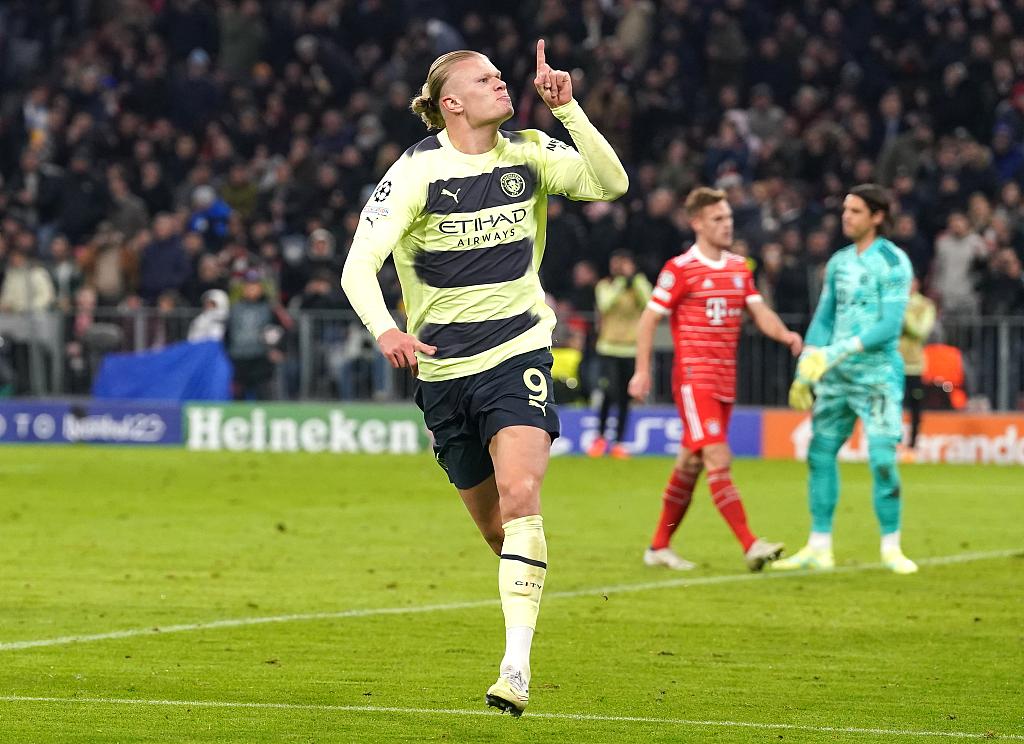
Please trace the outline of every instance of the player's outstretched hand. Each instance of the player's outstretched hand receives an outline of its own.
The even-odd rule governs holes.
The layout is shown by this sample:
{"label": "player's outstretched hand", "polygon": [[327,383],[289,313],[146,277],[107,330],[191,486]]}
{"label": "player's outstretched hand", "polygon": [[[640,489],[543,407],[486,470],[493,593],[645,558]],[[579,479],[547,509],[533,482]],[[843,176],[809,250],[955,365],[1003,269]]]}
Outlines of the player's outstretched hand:
{"label": "player's outstretched hand", "polygon": [[633,375],[628,384],[627,390],[629,395],[638,402],[643,403],[650,392],[652,383],[650,374],[638,371]]}
{"label": "player's outstretched hand", "polygon": [[535,80],[535,85],[538,92],[547,105],[553,109],[568,103],[572,100],[572,94],[571,77],[567,72],[554,70],[546,63],[544,49],[545,43],[542,38],[537,45],[537,68]]}
{"label": "player's outstretched hand", "polygon": [[790,348],[792,356],[796,357],[801,354],[803,347],[803,341],[801,337],[798,333],[789,330],[783,337],[782,342]]}
{"label": "player's outstretched hand", "polygon": [[418,361],[415,352],[420,352],[430,356],[437,352],[435,347],[424,344],[412,335],[393,328],[381,334],[377,340],[381,352],[394,368],[403,368],[408,367],[414,377],[418,377]]}

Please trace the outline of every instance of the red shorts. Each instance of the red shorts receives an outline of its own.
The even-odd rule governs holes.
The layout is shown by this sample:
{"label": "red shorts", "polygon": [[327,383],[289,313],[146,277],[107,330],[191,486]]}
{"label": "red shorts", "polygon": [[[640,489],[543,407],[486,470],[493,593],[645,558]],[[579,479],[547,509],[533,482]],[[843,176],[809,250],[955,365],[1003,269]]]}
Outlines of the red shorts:
{"label": "red shorts", "polygon": [[689,383],[674,388],[674,398],[684,429],[682,443],[685,448],[692,452],[697,452],[707,445],[727,442],[727,431],[733,404],[720,401],[709,391],[693,388]]}

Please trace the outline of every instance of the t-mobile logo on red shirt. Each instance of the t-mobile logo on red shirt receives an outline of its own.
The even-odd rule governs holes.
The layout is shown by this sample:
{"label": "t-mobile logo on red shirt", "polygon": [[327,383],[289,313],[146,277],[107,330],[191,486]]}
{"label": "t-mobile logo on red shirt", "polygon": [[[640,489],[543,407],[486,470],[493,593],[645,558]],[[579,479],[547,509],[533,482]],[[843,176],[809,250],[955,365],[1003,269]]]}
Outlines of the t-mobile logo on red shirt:
{"label": "t-mobile logo on red shirt", "polygon": [[723,325],[725,317],[727,316],[727,299],[719,297],[714,297],[706,299],[706,308],[705,313],[710,325]]}

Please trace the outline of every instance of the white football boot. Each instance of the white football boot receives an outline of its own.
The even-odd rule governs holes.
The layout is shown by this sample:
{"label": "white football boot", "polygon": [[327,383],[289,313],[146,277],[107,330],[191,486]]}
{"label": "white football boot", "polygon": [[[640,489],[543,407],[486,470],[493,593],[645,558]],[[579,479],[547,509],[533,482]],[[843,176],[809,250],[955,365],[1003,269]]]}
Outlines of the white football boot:
{"label": "white football boot", "polygon": [[514,717],[520,717],[527,706],[529,699],[528,683],[519,670],[508,670],[499,677],[496,683],[489,688],[486,695],[486,705],[497,708],[502,712],[508,712]]}
{"label": "white football boot", "polygon": [[753,572],[761,571],[765,564],[777,560],[781,555],[785,547],[784,543],[772,543],[767,541],[762,538],[758,538],[746,552],[744,557],[746,565]]}
{"label": "white football boot", "polygon": [[665,567],[674,570],[691,570],[696,568],[696,564],[680,557],[669,547],[666,547],[661,549],[648,548],[644,553],[643,560],[645,565],[655,567]]}

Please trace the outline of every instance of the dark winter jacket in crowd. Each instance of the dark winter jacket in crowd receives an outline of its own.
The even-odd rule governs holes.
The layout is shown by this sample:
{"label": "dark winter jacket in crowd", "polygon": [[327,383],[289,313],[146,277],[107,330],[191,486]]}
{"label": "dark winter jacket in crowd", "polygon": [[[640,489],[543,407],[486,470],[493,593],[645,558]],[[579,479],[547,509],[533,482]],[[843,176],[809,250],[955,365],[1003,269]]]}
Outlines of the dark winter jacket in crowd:
{"label": "dark winter jacket in crowd", "polygon": [[59,228],[68,238],[74,244],[91,235],[100,221],[106,216],[108,202],[106,188],[90,175],[69,172],[63,181],[58,199],[59,209],[57,219]]}
{"label": "dark winter jacket in crowd", "polygon": [[169,289],[180,290],[192,273],[192,265],[177,236],[165,240],[155,240],[146,247],[141,256],[139,283],[139,295],[148,303],[153,303],[162,291]]}

